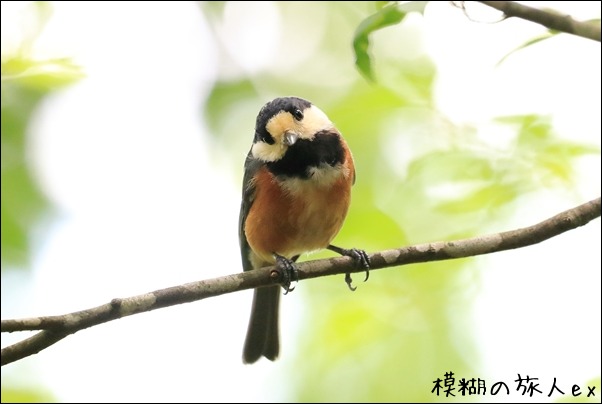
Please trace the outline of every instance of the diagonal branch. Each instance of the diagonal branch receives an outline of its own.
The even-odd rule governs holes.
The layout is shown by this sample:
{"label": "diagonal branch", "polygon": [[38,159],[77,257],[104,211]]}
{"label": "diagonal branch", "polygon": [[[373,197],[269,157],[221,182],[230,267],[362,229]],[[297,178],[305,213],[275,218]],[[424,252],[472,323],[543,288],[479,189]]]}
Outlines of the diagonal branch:
{"label": "diagonal branch", "polygon": [[[19,319],[1,320],[0,327],[2,332],[42,330],[33,336],[2,349],[1,354],[1,366],[5,365],[37,353],[69,335],[86,328],[131,315],[238,291],[277,284],[281,276],[279,268],[273,266],[251,271],[176,286],[126,298],[115,298],[110,302],[97,307],[64,315]],[[524,247],[538,243],[586,224],[601,215],[601,198],[593,200],[563,212],[532,226],[515,230],[453,241],[445,241],[416,245],[378,252],[370,255],[371,270],[417,263],[468,257]],[[315,278],[324,276],[364,271],[360,268],[355,268],[353,260],[347,256],[310,261],[298,264],[299,280]]]}
{"label": "diagonal branch", "polygon": [[503,12],[506,17],[517,17],[537,23],[553,30],[572,34],[600,42],[601,38],[601,30],[600,21],[592,22],[585,22],[574,20],[571,16],[561,14],[555,11],[534,8],[512,1],[479,1],[488,6]]}

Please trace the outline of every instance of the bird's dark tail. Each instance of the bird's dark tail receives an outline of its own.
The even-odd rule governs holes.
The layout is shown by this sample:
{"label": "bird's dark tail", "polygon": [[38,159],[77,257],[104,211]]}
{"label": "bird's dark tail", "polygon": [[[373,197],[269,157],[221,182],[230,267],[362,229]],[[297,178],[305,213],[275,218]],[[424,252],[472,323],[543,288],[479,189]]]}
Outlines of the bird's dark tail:
{"label": "bird's dark tail", "polygon": [[272,286],[255,289],[251,313],[243,353],[243,363],[248,364],[254,363],[262,356],[273,361],[278,357],[279,351],[279,312],[280,285]]}

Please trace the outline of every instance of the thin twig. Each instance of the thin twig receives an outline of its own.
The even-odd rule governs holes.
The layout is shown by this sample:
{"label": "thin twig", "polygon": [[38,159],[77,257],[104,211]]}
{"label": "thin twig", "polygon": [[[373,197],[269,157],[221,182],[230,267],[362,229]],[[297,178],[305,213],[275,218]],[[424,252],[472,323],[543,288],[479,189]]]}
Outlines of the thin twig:
{"label": "thin twig", "polygon": [[488,6],[503,12],[508,17],[516,17],[537,23],[553,30],[572,34],[600,42],[601,38],[601,30],[600,21],[592,22],[594,21],[587,22],[577,21],[570,16],[561,14],[555,11],[534,8],[512,1],[479,1]]}

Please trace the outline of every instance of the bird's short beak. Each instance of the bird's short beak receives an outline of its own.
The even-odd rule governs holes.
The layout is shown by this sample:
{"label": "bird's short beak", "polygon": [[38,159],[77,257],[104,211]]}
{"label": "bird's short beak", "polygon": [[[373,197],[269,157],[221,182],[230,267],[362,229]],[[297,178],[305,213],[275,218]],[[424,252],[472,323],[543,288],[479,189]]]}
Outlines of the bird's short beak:
{"label": "bird's short beak", "polygon": [[291,145],[295,144],[298,139],[298,135],[296,133],[290,132],[286,132],[284,135],[283,143],[288,146],[293,146]]}

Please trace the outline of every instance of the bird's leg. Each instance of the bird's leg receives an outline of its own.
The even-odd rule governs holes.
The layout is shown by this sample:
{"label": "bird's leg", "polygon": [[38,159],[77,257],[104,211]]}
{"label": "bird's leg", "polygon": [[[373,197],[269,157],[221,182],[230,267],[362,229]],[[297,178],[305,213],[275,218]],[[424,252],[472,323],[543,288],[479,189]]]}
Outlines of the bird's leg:
{"label": "bird's leg", "polygon": [[280,270],[282,277],[281,284],[285,291],[285,295],[292,291],[296,288],[290,286],[292,281],[297,282],[298,280],[298,270],[295,264],[295,262],[298,256],[294,256],[292,260],[278,254],[274,253],[274,257],[276,261],[276,264]]}
{"label": "bird's leg", "polygon": [[[364,282],[368,280],[369,276],[370,262],[368,255],[365,251],[353,248],[351,249],[346,249],[338,247],[330,245],[326,248],[337,253],[341,255],[347,256],[353,258],[357,266],[363,267],[366,271]],[[350,273],[345,273],[345,281],[351,291],[355,291],[357,288],[352,286],[352,279]]]}

